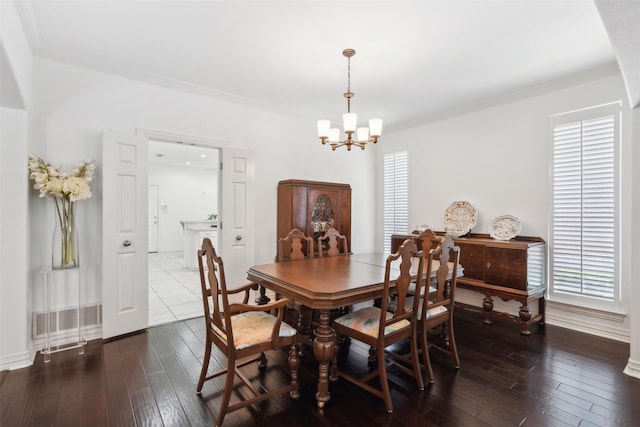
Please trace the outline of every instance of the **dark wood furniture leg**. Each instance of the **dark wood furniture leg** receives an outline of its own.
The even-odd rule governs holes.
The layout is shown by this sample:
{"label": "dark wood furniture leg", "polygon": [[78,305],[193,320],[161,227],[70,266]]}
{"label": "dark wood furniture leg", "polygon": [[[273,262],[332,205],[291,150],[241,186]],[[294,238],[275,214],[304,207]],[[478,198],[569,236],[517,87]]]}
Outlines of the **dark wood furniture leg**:
{"label": "dark wood furniture leg", "polygon": [[266,290],[265,286],[259,285],[259,290],[260,296],[255,299],[255,303],[259,305],[264,305],[270,302],[270,297],[269,299],[266,295]]}
{"label": "dark wood furniture leg", "polygon": [[490,296],[486,296],[483,300],[483,305],[485,318],[484,323],[488,325],[492,325],[492,320],[493,302],[492,298]]}
{"label": "dark wood furniture leg", "polygon": [[[520,333],[526,336],[530,336],[529,324],[538,319],[540,326],[544,326],[546,304],[545,303],[544,295],[539,292],[531,294],[527,296],[517,295],[502,292],[497,295],[504,301],[514,300],[521,304],[517,317],[505,312],[492,313],[494,306],[492,297],[494,293],[485,292],[483,302],[484,323],[488,325],[493,325],[492,317],[501,318],[505,318],[520,326]],[[536,316],[532,316],[530,305],[536,298],[538,300],[539,312]]]}
{"label": "dark wood furniture leg", "polygon": [[531,316],[531,311],[525,300],[523,305],[521,306],[519,311],[521,331],[520,331],[522,335],[529,336],[531,333],[528,328],[528,324],[531,319],[532,315]]}
{"label": "dark wood furniture leg", "polygon": [[323,408],[326,402],[330,401],[329,384],[329,369],[333,356],[336,337],[336,333],[330,326],[330,309],[320,309],[320,321],[315,333],[314,346],[314,354],[319,363],[318,391],[316,394],[317,404],[319,408]]}
{"label": "dark wood furniture leg", "polygon": [[544,326],[545,324],[546,307],[546,303],[544,295],[540,297],[538,301],[540,318],[539,322],[539,326]]}

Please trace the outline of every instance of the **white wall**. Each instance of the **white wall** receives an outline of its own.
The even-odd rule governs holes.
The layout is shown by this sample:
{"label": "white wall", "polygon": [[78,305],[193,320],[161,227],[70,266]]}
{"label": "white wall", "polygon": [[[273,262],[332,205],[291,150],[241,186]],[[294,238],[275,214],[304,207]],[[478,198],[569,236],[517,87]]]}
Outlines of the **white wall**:
{"label": "white wall", "polygon": [[[27,115],[25,111],[4,108],[0,108],[0,191],[1,204],[0,209],[0,240],[2,244],[0,248],[0,370],[12,367],[25,366],[30,363],[29,314],[30,305],[28,300],[27,271],[28,252],[27,247],[27,219],[26,221],[28,173],[26,166],[26,146]],[[16,158],[25,159],[25,163],[15,162]]]}
{"label": "white wall", "polygon": [[[102,232],[100,228],[101,192],[100,136],[103,128],[133,133],[139,128],[182,134],[228,142],[231,147],[248,148],[255,152],[256,200],[256,262],[270,262],[275,255],[277,182],[284,179],[302,179],[348,183],[353,187],[352,214],[352,238],[354,251],[372,251],[374,243],[373,228],[374,190],[370,184],[375,176],[372,158],[374,149],[332,152],[329,147],[322,146],[316,136],[315,120],[303,121],[211,98],[198,96],[38,58],[34,62],[35,138],[45,142],[46,150],[40,154],[52,162],[72,163],[85,158],[97,159],[97,176],[92,186],[93,198],[81,202],[82,214],[79,219],[80,245],[88,251],[81,256],[88,264],[88,293],[99,298],[101,285],[96,269],[100,262],[99,250]],[[39,221],[32,221],[30,227],[38,230],[36,236],[50,236],[53,224],[46,221],[52,214],[45,202],[32,206],[40,213]],[[48,245],[35,251],[32,260],[33,269],[49,263]],[[30,247],[39,247],[40,239],[34,235],[30,242]],[[36,295],[32,303],[36,308],[42,303]],[[34,273],[32,283],[39,280]]]}
{"label": "white wall", "polygon": [[[472,232],[487,233],[491,221],[497,216],[509,214],[519,218],[522,224],[521,235],[542,237],[545,241],[549,241],[548,214],[550,184],[549,177],[549,116],[569,111],[621,100],[624,105],[622,117],[623,128],[622,155],[622,220],[621,225],[622,247],[621,270],[623,306],[618,309],[628,314],[633,306],[629,303],[630,275],[631,216],[630,212],[631,190],[631,157],[630,114],[621,77],[616,74],[598,78],[586,83],[534,94],[401,131],[389,131],[385,138],[385,148],[408,147],[410,158],[410,188],[409,225],[428,224],[438,230],[443,230],[443,211],[454,201],[467,200],[478,210],[478,222]],[[629,340],[629,317],[621,316],[612,320],[603,320],[602,334],[618,339]],[[591,322],[601,322],[587,316],[578,320],[573,326],[590,332],[597,331]],[[472,301],[481,304],[481,295],[461,290],[458,295],[466,302]],[[502,304],[497,300],[496,308],[517,314],[518,303]],[[558,313],[550,303],[547,321],[552,324]]]}
{"label": "white wall", "polygon": [[[0,1],[0,38],[4,52],[3,59],[8,61],[11,72],[11,76],[2,76],[2,85],[6,84],[8,78],[15,81],[16,88],[12,88],[19,94],[20,109],[28,109],[32,101],[32,55],[27,38],[23,31],[14,2]],[[17,105],[11,105],[11,107],[17,107]]]}
{"label": "white wall", "polygon": [[159,189],[158,199],[160,206],[165,206],[167,210],[159,209],[158,216],[159,233],[158,240],[158,252],[183,251],[184,241],[184,232],[180,221],[200,221],[207,220],[207,216],[212,213],[217,213],[218,181],[218,169],[193,168],[176,166],[166,166],[149,164],[149,185],[157,185]]}
{"label": "white wall", "polygon": [[[30,290],[27,267],[29,234],[28,225],[28,197],[29,187],[26,163],[27,159],[30,114],[26,109],[31,106],[32,80],[32,60],[29,45],[20,25],[14,2],[0,2],[0,34],[1,52],[0,57],[2,74],[0,78],[1,91],[3,95],[11,94],[10,100],[0,99],[0,285],[0,370],[25,366],[31,363],[31,344],[29,332],[30,322]],[[14,109],[17,105],[22,109]]]}

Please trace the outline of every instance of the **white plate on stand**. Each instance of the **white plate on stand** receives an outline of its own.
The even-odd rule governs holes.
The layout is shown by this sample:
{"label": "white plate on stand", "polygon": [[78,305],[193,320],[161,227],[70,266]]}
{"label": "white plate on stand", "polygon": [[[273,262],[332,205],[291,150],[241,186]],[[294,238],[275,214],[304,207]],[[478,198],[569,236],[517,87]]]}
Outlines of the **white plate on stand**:
{"label": "white plate on stand", "polygon": [[494,219],[491,223],[489,228],[489,232],[491,237],[497,240],[509,240],[515,237],[520,233],[521,229],[521,223],[517,218],[510,215],[503,215]]}
{"label": "white plate on stand", "polygon": [[468,233],[476,224],[477,220],[477,211],[468,201],[455,201],[444,211],[444,219],[445,231],[455,237],[458,237]]}

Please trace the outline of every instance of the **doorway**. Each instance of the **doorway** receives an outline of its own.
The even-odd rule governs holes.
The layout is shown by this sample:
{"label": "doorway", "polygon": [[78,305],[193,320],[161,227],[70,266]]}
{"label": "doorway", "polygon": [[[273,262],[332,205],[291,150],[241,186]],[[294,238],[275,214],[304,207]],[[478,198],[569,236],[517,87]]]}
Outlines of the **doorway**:
{"label": "doorway", "polygon": [[[219,210],[220,154],[218,148],[169,140],[160,140],[149,138],[148,146],[149,223],[149,326],[202,316],[202,302],[199,273],[192,265],[185,266],[185,222],[200,221],[207,223]],[[151,241],[153,228],[155,244]]]}

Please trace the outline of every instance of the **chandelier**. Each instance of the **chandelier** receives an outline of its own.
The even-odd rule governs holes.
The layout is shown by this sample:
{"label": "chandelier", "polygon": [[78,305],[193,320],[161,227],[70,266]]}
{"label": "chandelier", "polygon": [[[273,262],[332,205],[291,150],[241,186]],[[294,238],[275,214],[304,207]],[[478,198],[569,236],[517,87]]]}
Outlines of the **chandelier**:
{"label": "chandelier", "polygon": [[357,114],[350,111],[350,103],[355,94],[351,92],[350,85],[350,63],[351,59],[356,53],[354,49],[346,49],[341,53],[348,59],[348,79],[347,92],[343,94],[347,101],[347,113],[343,115],[343,126],[346,139],[340,140],[339,128],[331,128],[330,120],[318,120],[317,124],[318,134],[323,145],[329,143],[334,151],[339,147],[346,146],[349,152],[353,146],[357,146],[364,150],[367,143],[371,142],[376,143],[378,138],[381,134],[382,124],[382,119],[373,119],[369,120],[369,127],[357,127]]}

